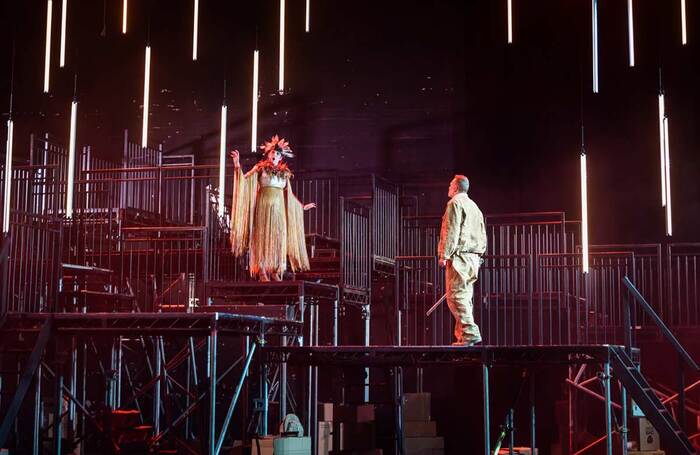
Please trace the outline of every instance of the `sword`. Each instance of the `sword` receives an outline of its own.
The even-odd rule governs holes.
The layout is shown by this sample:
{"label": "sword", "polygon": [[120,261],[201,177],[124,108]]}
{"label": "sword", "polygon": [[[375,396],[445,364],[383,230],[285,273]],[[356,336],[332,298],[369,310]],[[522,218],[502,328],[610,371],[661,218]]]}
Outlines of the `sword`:
{"label": "sword", "polygon": [[447,293],[445,293],[426,313],[426,316],[430,316],[437,308],[446,298],[447,297]]}

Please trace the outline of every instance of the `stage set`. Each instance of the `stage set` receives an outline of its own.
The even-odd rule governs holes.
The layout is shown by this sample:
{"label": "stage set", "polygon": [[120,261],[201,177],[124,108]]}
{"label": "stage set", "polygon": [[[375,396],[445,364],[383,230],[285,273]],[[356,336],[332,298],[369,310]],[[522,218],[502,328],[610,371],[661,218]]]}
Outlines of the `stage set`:
{"label": "stage set", "polygon": [[[635,210],[628,205],[608,212],[589,206],[588,145],[584,128],[584,95],[575,107],[573,171],[547,170],[545,181],[558,173],[574,203],[539,185],[515,205],[506,201],[519,191],[518,164],[489,187],[471,166],[474,156],[438,161],[428,141],[415,140],[421,155],[408,151],[368,169],[346,160],[367,136],[344,117],[342,158],[312,132],[347,114],[332,97],[321,121],[283,117],[305,102],[285,79],[285,46],[297,42],[286,76],[294,82],[302,47],[323,49],[324,43],[300,43],[300,35],[330,39],[335,7],[350,15],[351,2],[273,1],[252,7],[260,20],[243,62],[215,75],[225,92],[221,107],[183,108],[191,118],[217,119],[193,140],[177,142],[165,109],[166,83],[150,75],[169,56],[184,52],[180,67],[206,65],[222,24],[215,14],[236,14],[236,8],[205,0],[186,1],[187,9],[162,12],[163,2],[104,1],[79,12],[78,1],[43,0],[32,6],[3,7],[14,50],[1,71],[11,74],[2,193],[3,234],[0,252],[0,449],[9,454],[382,454],[425,455],[452,454],[695,454],[700,442],[700,405],[697,331],[700,326],[698,215],[689,204],[677,208],[686,236],[673,237],[669,123],[663,85],[651,92],[650,137],[649,176],[658,220],[635,233],[617,231],[595,244],[588,231],[605,232],[603,217],[623,219]],[[474,181],[474,200],[482,207],[486,244],[473,288],[473,311],[482,342],[454,345],[454,319],[443,296],[450,296],[438,247],[450,179],[463,171]],[[101,112],[99,95],[81,95],[81,87],[96,85],[110,67],[85,69],[90,51],[110,56],[83,43],[100,30],[75,31],[97,11],[104,43],[130,42],[116,51],[140,81],[125,85],[139,126]],[[516,65],[513,22],[531,20],[525,2],[506,0],[470,6],[416,4],[358,8],[379,16],[395,8],[413,8],[407,28],[427,9],[489,15],[481,31],[496,25],[508,68]],[[588,97],[603,97],[599,90],[598,0],[581,2],[581,81],[572,84]],[[686,20],[695,16],[683,0],[636,13],[646,21],[659,10],[683,32],[664,28],[668,45],[688,49]],[[655,61],[635,69],[633,0],[603,10],[607,18],[622,14],[628,70],[663,79]],[[414,118],[404,108],[402,122],[379,147],[402,148],[423,128],[442,128],[442,120]],[[24,23],[47,34],[45,48],[34,43],[25,58],[21,40]],[[189,44],[156,37],[168,16],[186,15],[173,25]],[[286,266],[257,270],[274,244]],[[263,221],[256,206],[280,204],[281,218]],[[453,126],[454,152],[458,156],[469,132]],[[23,70],[41,67],[44,85],[31,86]],[[42,96],[40,120],[32,118],[28,92]],[[292,166],[295,176],[263,159],[276,154]],[[572,18],[562,4],[550,11],[537,5],[539,14]],[[370,120],[395,115],[365,104]],[[195,73],[170,67],[169,82]],[[482,168],[499,166],[498,152],[494,148]],[[595,191],[597,204],[622,188]],[[697,157],[684,176],[696,183]],[[59,100],[65,112],[53,119],[50,114]],[[668,56],[669,85],[678,79]],[[417,46],[407,54],[432,52]],[[260,60],[260,49],[275,59]],[[501,191],[500,204],[488,198]]]}

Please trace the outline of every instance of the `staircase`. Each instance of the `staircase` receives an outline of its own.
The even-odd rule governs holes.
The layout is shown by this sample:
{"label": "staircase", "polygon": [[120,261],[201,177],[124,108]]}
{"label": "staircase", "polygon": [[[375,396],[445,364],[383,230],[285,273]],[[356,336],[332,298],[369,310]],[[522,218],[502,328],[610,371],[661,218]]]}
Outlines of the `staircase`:
{"label": "staircase", "polygon": [[310,270],[305,272],[298,272],[293,275],[295,279],[307,281],[313,281],[335,285],[339,285],[341,281],[340,269],[341,267],[341,260],[340,243],[338,240],[313,234],[306,236],[307,244],[307,248],[309,256]]}
{"label": "staircase", "polygon": [[651,387],[626,352],[624,347],[618,346],[610,346],[610,358],[613,368],[613,376],[622,383],[649,420],[659,433],[669,452],[675,455],[688,455],[697,454],[687,436],[675,421],[669,411],[660,401]]}

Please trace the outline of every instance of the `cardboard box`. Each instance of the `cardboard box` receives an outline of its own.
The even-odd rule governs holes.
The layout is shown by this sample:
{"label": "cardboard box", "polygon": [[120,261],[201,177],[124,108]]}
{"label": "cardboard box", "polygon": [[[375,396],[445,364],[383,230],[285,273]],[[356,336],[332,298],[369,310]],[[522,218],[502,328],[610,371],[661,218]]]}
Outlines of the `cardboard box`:
{"label": "cardboard box", "polygon": [[318,404],[318,420],[321,421],[331,422],[334,421],[333,416],[333,410],[335,404],[331,403],[322,402]]}
{"label": "cardboard box", "polygon": [[273,442],[274,455],[311,455],[311,441],[310,437],[284,437],[282,438],[275,438]]}
{"label": "cardboard box", "polygon": [[[252,447],[251,452],[252,455],[273,455],[274,450],[273,447],[274,441],[274,436],[269,436],[258,439],[260,440],[251,440]],[[258,452],[258,444],[260,449]]]}
{"label": "cardboard box", "polygon": [[665,455],[665,452],[661,450],[649,451],[642,451],[630,450],[629,452],[628,450],[628,455]]}
{"label": "cardboard box", "polygon": [[437,430],[435,421],[405,421],[403,431],[405,437],[433,437],[437,436]]}
{"label": "cardboard box", "polygon": [[431,421],[431,395],[428,393],[410,393],[408,394],[404,394],[403,401],[403,409],[404,421]]}
{"label": "cardboard box", "polygon": [[642,417],[643,418],[639,418],[639,433],[640,445],[639,447],[641,452],[658,451],[660,448],[660,443],[659,434],[653,426],[647,419]]}
{"label": "cardboard box", "polygon": [[356,422],[360,423],[365,422],[375,422],[375,406],[372,404],[364,404],[356,407]]}
{"label": "cardboard box", "polygon": [[329,455],[333,448],[333,422],[328,422],[322,421],[318,423],[318,445],[317,443],[318,451],[318,455]]}
{"label": "cardboard box", "polygon": [[408,437],[404,439],[403,449],[404,447],[404,455],[413,455],[422,454],[426,451],[431,451],[437,449],[444,450],[444,437]]}
{"label": "cardboard box", "polygon": [[333,451],[352,450],[369,450],[374,449],[376,437],[376,431],[374,423],[367,422],[361,423],[333,422]]}
{"label": "cardboard box", "polygon": [[332,422],[371,422],[375,421],[375,406],[371,404],[353,405],[341,405],[330,403],[319,403],[318,408],[318,420]]}

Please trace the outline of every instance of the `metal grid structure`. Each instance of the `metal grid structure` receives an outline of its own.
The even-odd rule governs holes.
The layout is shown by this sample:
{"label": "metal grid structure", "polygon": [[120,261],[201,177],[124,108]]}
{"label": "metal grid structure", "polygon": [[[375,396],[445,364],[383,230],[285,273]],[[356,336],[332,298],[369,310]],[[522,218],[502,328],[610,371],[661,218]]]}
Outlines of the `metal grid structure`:
{"label": "metal grid structure", "polygon": [[[121,164],[99,158],[90,147],[84,147],[76,161],[73,216],[66,219],[67,151],[48,137],[32,137],[29,165],[13,166],[11,204],[11,231],[3,243],[2,316],[12,340],[23,348],[10,361],[24,371],[36,360],[30,377],[12,373],[17,390],[34,382],[35,406],[51,395],[40,385],[48,379],[56,386],[54,417],[68,414],[65,425],[46,422],[41,410],[34,411],[34,447],[39,447],[42,432],[53,431],[54,444],[61,444],[61,430],[80,443],[87,427],[107,428],[95,418],[105,412],[86,408],[86,394],[101,390],[109,412],[134,406],[140,423],[149,422],[150,448],[167,443],[188,450],[218,454],[234,411],[227,411],[224,421],[216,417],[217,396],[216,337],[224,334],[239,337],[238,356],[230,360],[223,377],[241,364],[246,377],[256,347],[278,336],[280,344],[318,345],[320,333],[328,333],[327,344],[338,345],[344,306],[362,310],[364,352],[337,351],[357,357],[358,364],[368,365],[381,350],[370,350],[372,283],[378,280],[394,280],[395,345],[416,348],[397,352],[416,366],[429,356],[434,361],[465,361],[466,352],[429,348],[449,344],[452,338],[452,317],[444,304],[428,318],[425,313],[444,292],[444,277],[435,257],[440,217],[420,215],[417,198],[400,198],[400,187],[375,175],[341,176],[336,173],[301,173],[291,182],[301,200],[318,203],[318,210],[304,213],[313,266],[326,263],[329,268],[298,274],[295,281],[266,285],[249,281],[245,258],[233,258],[228,241],[228,214],[218,216],[217,166],[196,164],[192,155],[174,156],[130,143],[126,132]],[[497,355],[536,355],[525,347],[535,345],[571,356],[590,345],[624,343],[626,292],[621,283],[624,276],[631,276],[651,305],[671,327],[688,328],[700,325],[700,298],[698,292],[700,244],[591,245],[590,273],[582,274],[578,222],[567,220],[561,211],[486,216],[489,245],[475,290],[475,312],[485,341]],[[257,430],[267,434],[269,401],[276,398],[281,412],[294,402],[286,382],[286,365],[274,373],[265,361],[259,367]],[[279,318],[268,320],[242,313],[240,306],[271,299],[287,299]],[[316,369],[305,370],[306,420],[313,423]],[[210,420],[205,434],[193,421],[193,413],[208,400]],[[103,389],[88,385],[86,373],[98,370],[105,383]],[[633,317],[642,327],[653,322],[641,311]],[[236,302],[219,306],[224,287]],[[50,351],[46,333],[61,339],[58,347]],[[320,300],[333,300],[332,310],[324,316]],[[25,353],[42,346],[37,359]],[[365,376],[365,398],[369,397],[369,373]],[[532,361],[522,357],[506,360],[514,363]],[[478,360],[491,366],[495,357]],[[197,389],[208,383],[208,395]],[[322,352],[297,350],[312,355]]]}

